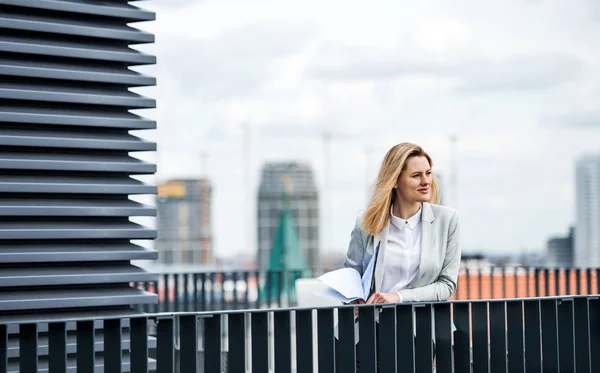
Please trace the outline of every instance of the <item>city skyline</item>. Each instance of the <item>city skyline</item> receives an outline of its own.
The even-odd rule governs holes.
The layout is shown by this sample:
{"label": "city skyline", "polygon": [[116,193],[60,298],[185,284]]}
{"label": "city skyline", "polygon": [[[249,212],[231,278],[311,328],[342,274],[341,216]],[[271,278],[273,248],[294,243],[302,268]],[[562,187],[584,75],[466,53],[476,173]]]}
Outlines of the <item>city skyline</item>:
{"label": "city skyline", "polygon": [[[162,103],[151,115],[160,123],[154,137],[160,137],[158,180],[196,175],[204,169],[215,183],[215,250],[225,256],[254,251],[255,233],[248,239],[227,234],[231,215],[254,211],[259,166],[266,161],[298,159],[314,166],[316,184],[324,193],[321,202],[323,231],[331,225],[332,237],[324,237],[323,245],[337,251],[345,250],[356,215],[365,208],[368,188],[387,149],[398,142],[411,141],[422,145],[434,157],[434,168],[448,178],[452,174],[451,159],[456,159],[457,202],[447,202],[461,212],[461,245],[465,252],[501,252],[544,251],[547,238],[575,223],[574,161],[586,152],[595,153],[600,139],[597,99],[600,94],[600,76],[596,67],[600,56],[594,37],[600,30],[597,12],[591,2],[526,2],[514,0],[491,5],[472,1],[461,3],[376,1],[368,7],[333,1],[325,6],[319,3],[283,4],[261,1],[248,2],[186,1],[148,4],[160,11],[161,17],[144,27],[157,35],[157,44],[149,47],[163,64],[139,70],[150,71],[158,77],[159,88],[147,90]],[[328,198],[323,135],[325,131],[335,134],[330,143],[330,174],[332,199]],[[454,133],[458,138],[454,152],[448,138]],[[250,153],[244,153],[244,136],[250,139]],[[200,153],[209,154],[204,168]],[[251,129],[244,135],[243,122]],[[505,20],[510,19],[511,28],[505,28]],[[249,216],[251,228],[256,217]],[[240,11],[232,14],[231,5]]]}

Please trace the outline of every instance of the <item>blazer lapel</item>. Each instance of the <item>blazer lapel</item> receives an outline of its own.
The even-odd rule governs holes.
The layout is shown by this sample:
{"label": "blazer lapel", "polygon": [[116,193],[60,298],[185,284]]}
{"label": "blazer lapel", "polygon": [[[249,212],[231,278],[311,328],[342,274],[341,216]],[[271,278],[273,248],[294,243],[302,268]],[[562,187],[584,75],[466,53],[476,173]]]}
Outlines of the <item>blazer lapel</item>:
{"label": "blazer lapel", "polygon": [[382,283],[384,271],[385,261],[385,253],[387,245],[387,241],[389,229],[389,221],[383,230],[374,236],[373,248],[376,249],[379,244],[379,249],[377,259],[375,266],[375,291],[378,292],[381,290]]}
{"label": "blazer lapel", "polygon": [[422,203],[422,219],[421,224],[422,228],[421,245],[421,254],[420,259],[419,272],[412,283],[408,286],[411,286],[422,277],[424,269],[427,269],[426,261],[435,257],[434,249],[435,235],[436,232],[433,212],[429,203]]}

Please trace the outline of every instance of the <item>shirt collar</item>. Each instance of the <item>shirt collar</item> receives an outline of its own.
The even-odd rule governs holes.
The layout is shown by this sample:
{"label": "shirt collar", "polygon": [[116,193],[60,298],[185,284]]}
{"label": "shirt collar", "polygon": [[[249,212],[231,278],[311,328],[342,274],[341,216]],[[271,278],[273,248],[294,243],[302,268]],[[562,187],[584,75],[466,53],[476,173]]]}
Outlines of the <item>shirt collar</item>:
{"label": "shirt collar", "polygon": [[395,216],[393,213],[393,204],[390,211],[391,219],[392,224],[401,229],[405,226],[407,225],[411,228],[409,229],[414,229],[421,220],[422,212],[422,207],[420,206],[418,211],[414,215],[409,218],[405,220]]}

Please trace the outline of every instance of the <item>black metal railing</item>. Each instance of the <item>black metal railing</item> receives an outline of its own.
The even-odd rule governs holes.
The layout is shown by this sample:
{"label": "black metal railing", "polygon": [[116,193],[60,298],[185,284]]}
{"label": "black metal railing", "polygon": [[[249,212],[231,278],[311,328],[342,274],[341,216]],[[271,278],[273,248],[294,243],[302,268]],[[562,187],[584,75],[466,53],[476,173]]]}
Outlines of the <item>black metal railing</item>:
{"label": "black metal railing", "polygon": [[251,309],[282,307],[292,307],[296,305],[296,299],[295,280],[302,278],[313,278],[325,273],[326,269],[307,269],[303,270],[237,271],[233,270],[212,272],[196,272],[164,273],[160,275],[158,282],[141,282],[137,283],[138,288],[158,294],[158,303],[153,305],[145,305],[138,308],[146,312],[182,312],[214,310]]}
{"label": "black metal railing", "polygon": [[[600,371],[600,300],[595,296],[576,296],[480,301],[459,301],[358,307],[359,318],[355,320],[355,307],[299,308],[167,314],[147,314],[125,318],[42,320],[22,321],[0,325],[0,370],[6,372],[33,372],[40,371],[61,372],[77,368],[77,372],[91,372],[104,366],[105,371],[158,372],[299,372],[354,372],[358,359],[361,372],[374,372],[377,365],[380,372],[432,372],[434,363],[438,373],[463,372],[574,372],[583,373]],[[358,336],[358,348],[354,347]]]}
{"label": "black metal railing", "polygon": [[[146,312],[192,312],[196,311],[296,307],[297,303],[295,280],[302,278],[316,278],[328,269],[314,269],[283,271],[235,271],[168,273],[160,274],[158,282],[142,282],[137,284],[139,288],[158,294],[159,304],[141,306],[140,309]],[[451,300],[496,299],[598,294],[600,278],[597,269],[587,268],[545,268],[523,267],[495,267],[467,268],[462,269],[459,276],[457,290]]]}

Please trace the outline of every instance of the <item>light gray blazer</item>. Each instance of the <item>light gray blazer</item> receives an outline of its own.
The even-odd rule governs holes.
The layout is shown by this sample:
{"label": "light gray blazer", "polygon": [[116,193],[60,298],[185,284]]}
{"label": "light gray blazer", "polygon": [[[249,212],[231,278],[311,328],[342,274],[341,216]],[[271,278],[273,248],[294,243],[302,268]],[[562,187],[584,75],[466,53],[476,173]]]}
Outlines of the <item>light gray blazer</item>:
{"label": "light gray blazer", "polygon": [[[419,302],[448,300],[456,290],[458,277],[461,253],[459,245],[459,219],[456,210],[445,206],[426,203],[422,203],[422,220],[421,257],[418,273],[410,284],[404,289],[400,291],[404,302]],[[362,217],[359,217],[353,230],[344,266],[354,268],[362,275],[377,246],[379,247],[375,271],[375,291],[380,291],[382,283],[385,264],[385,257],[389,224],[380,232],[374,236],[366,233],[361,229]]]}

